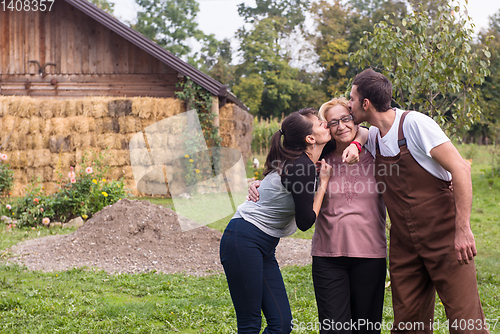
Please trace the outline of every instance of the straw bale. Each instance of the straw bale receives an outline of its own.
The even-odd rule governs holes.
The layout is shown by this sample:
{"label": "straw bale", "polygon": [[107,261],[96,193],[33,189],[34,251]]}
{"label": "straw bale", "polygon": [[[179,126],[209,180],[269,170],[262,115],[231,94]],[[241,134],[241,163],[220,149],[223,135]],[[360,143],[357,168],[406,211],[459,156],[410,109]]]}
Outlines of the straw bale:
{"label": "straw bale", "polygon": [[[96,149],[94,148],[85,147],[81,149],[79,148],[78,147],[75,151],[75,160],[76,164],[80,164],[83,160],[83,156],[84,158],[86,154],[88,159],[90,155],[90,150],[94,151],[95,153]],[[79,165],[78,168],[80,168]],[[89,163],[90,165],[90,162]]]}
{"label": "straw bale", "polygon": [[29,132],[30,126],[30,119],[28,118],[26,118],[22,117],[24,118],[19,118],[17,123],[16,124],[16,130],[22,134],[26,134]]}
{"label": "straw bale", "polygon": [[158,117],[160,119],[176,115],[185,111],[184,109],[183,103],[181,100],[172,98],[168,98],[164,99],[156,99],[160,101],[158,105],[159,108]]}
{"label": "straw bale", "polygon": [[32,134],[26,135],[27,150],[28,149],[45,149],[49,148],[48,143],[48,139],[46,142],[44,139],[42,135],[43,134],[38,133],[36,134]]}
{"label": "straw bale", "polygon": [[[58,187],[57,183],[53,182],[43,182],[42,185],[44,190],[46,194],[53,194],[57,192],[58,191]],[[46,181],[48,181],[47,179]]]}
{"label": "straw bale", "polygon": [[26,184],[27,180],[27,178],[26,173],[24,168],[13,168],[14,174],[15,183],[21,182],[20,183]]}
{"label": "straw bale", "polygon": [[124,179],[125,175],[122,168],[121,167],[117,167],[115,168],[111,168],[108,173],[108,179],[113,180],[118,180],[123,177]]}
{"label": "straw bale", "polygon": [[14,186],[11,192],[13,197],[24,197],[25,195],[25,193],[26,183],[14,183]]}
{"label": "straw bale", "polygon": [[62,153],[58,153],[60,154],[55,153],[51,153],[51,155],[52,167],[56,167],[69,168],[70,166],[74,166],[76,165],[76,161],[75,152],[67,153],[69,152],[66,152]]}
{"label": "straw bale", "polygon": [[120,132],[125,134],[126,133],[134,133],[134,134],[142,130],[142,126],[141,121],[134,116],[126,116],[119,118],[119,120]]}
{"label": "straw bale", "polygon": [[27,150],[31,150],[34,149],[34,139],[33,135],[26,135],[26,148]]}
{"label": "straw bale", "polygon": [[51,159],[51,154],[50,150],[46,149],[43,149],[39,150],[27,150],[27,154],[28,166],[31,167],[41,167],[50,166],[52,162]]}
{"label": "straw bale", "polygon": [[147,194],[145,194],[137,190],[136,184],[134,180],[127,180],[123,183],[125,184],[125,189],[129,191],[133,196],[142,197],[143,197]]}
{"label": "straw bale", "polygon": [[71,129],[70,128],[71,123],[69,119],[61,117],[51,118],[51,129],[50,133],[52,134],[61,135],[67,135],[69,134]]}
{"label": "straw bale", "polygon": [[60,135],[56,136],[51,136],[49,139],[49,148],[51,153],[67,152],[71,152],[73,149],[73,147],[71,135]]}
{"label": "straw bale", "polygon": [[153,99],[148,97],[138,97],[140,98],[135,98],[133,99],[132,108],[132,115],[136,116],[142,119],[147,119],[151,118],[153,109]]}
{"label": "straw bale", "polygon": [[141,119],[142,130],[144,129],[152,124],[153,124],[157,121],[153,119]]}
{"label": "straw bale", "polygon": [[118,117],[127,116],[131,114],[132,112],[132,101],[129,99],[119,99],[115,100],[112,100],[108,102],[108,106],[109,116],[114,117]]}
{"label": "straw bale", "polygon": [[110,149],[112,150],[108,150],[104,160],[104,163],[108,165],[109,166],[119,166],[130,165],[130,158],[129,151],[127,150],[122,150]]}
{"label": "straw bale", "polygon": [[108,108],[107,110],[108,104],[107,102],[108,98],[92,98],[91,102],[92,104],[92,109],[89,115],[88,110],[87,111],[88,105],[84,103],[84,115],[88,116],[92,116],[96,118],[101,118],[109,115]]}
{"label": "straw bale", "polygon": [[129,153],[129,160],[133,161],[134,165],[139,166],[149,166],[153,164],[153,161],[151,156],[147,149],[143,148],[141,149],[135,149],[128,151]]}
{"label": "straw bale", "polygon": [[[10,137],[6,144],[6,151],[25,150],[26,148],[26,139],[24,135],[20,135],[18,131],[14,131]],[[6,135],[10,134],[10,132]]]}
{"label": "straw bale", "polygon": [[39,113],[42,118],[46,120],[48,120],[54,117],[54,110],[56,106],[61,102],[57,100],[41,100],[39,107]]}
{"label": "straw bale", "polygon": [[109,117],[104,117],[95,120],[96,128],[96,132],[97,134],[108,133],[112,132],[115,133],[119,133],[120,131],[120,127],[118,121],[118,119]]}
{"label": "straw bale", "polygon": [[93,113],[94,103],[93,105],[93,100],[92,98],[82,99],[82,116],[88,117],[92,117]]}
{"label": "straw bale", "polygon": [[9,109],[11,115],[15,115],[21,117],[30,117],[38,114],[38,107],[36,103],[33,98],[27,97],[11,97]]}
{"label": "straw bale", "polygon": [[12,168],[23,168],[27,166],[27,160],[26,151],[22,151],[16,150],[8,154],[8,158],[7,162],[11,165]]}
{"label": "straw bale", "polygon": [[115,134],[111,133],[105,133],[98,136],[97,135],[96,142],[96,146],[102,149],[114,149],[121,148],[121,140],[120,135]]}
{"label": "straw bale", "polygon": [[70,120],[71,126],[71,130],[75,132],[83,134],[87,133],[91,131],[95,131],[95,119],[90,117],[80,116],[77,116],[73,117],[69,117],[68,119]]}
{"label": "straw bale", "polygon": [[42,120],[41,124],[40,125],[40,131],[43,137],[47,137],[51,134],[52,128],[52,123],[51,119],[46,119],[48,120]]}
{"label": "straw bale", "polygon": [[126,139],[129,138],[125,135],[121,135],[120,143],[119,148],[123,150],[128,150],[129,148],[129,144],[130,140]]}
{"label": "straw bale", "polygon": [[43,181],[43,168],[28,167],[24,170],[26,170],[26,174],[28,182],[30,183],[35,182],[39,181],[37,180]]}
{"label": "straw bale", "polygon": [[71,138],[73,146],[73,147],[78,149],[94,147],[96,146],[96,139],[94,134],[92,133],[89,133],[85,134],[80,134],[72,135]]}
{"label": "straw bale", "polygon": [[78,101],[74,99],[70,99],[66,101],[65,108],[65,112],[64,116],[69,117],[73,117],[77,115],[77,110],[81,110],[81,103]]}
{"label": "straw bale", "polygon": [[29,120],[29,133],[33,134],[38,133],[41,131],[41,125],[43,121],[41,117],[37,116],[32,116]]}
{"label": "straw bale", "polygon": [[8,100],[6,97],[2,96],[0,96],[0,117],[1,117],[9,113],[8,104]]}
{"label": "straw bale", "polygon": [[49,166],[45,166],[44,168],[43,166],[43,177],[44,181],[53,181],[55,180],[54,175],[54,170],[53,168]]}
{"label": "straw bale", "polygon": [[2,125],[3,125],[2,131],[5,133],[10,133],[14,127],[15,125],[17,128],[17,124],[19,123],[20,118],[16,116],[8,115],[6,115],[2,117],[3,119]]}
{"label": "straw bale", "polygon": [[66,115],[66,106],[68,102],[67,100],[52,100],[51,103],[52,101],[51,105],[53,113],[53,117],[65,117]]}
{"label": "straw bale", "polygon": [[125,179],[133,179],[133,173],[132,166],[128,165],[124,165],[126,166],[121,166],[119,169],[122,173],[123,174]]}

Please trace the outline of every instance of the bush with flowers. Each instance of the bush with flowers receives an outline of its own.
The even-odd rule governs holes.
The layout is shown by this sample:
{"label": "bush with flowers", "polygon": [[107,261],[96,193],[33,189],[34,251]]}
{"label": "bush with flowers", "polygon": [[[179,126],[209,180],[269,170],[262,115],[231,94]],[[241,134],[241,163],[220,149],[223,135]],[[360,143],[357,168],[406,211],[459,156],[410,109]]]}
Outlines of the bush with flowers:
{"label": "bush with flowers", "polygon": [[91,164],[88,155],[84,156],[78,172],[71,166],[66,175],[60,172],[59,191],[51,195],[45,195],[42,186],[29,186],[24,197],[11,207],[12,213],[11,217],[17,219],[19,226],[49,225],[51,221],[66,222],[79,216],[85,219],[90,218],[93,214],[127,196],[124,186],[123,178],[109,181],[104,178],[110,168],[103,163],[104,153],[95,156]]}
{"label": "bush with flowers", "polygon": [[14,182],[13,175],[14,173],[10,166],[7,162],[8,156],[4,153],[0,154],[0,196],[4,196],[7,195],[12,188],[13,186],[13,180]]}

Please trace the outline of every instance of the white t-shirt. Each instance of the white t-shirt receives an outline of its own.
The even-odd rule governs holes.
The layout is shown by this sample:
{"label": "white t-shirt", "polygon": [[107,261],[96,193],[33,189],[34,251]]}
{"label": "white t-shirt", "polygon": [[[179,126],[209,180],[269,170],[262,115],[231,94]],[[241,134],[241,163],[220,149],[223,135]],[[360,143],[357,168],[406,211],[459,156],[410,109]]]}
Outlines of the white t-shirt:
{"label": "white t-shirt", "polygon": [[[450,140],[435,121],[431,118],[419,112],[413,111],[406,116],[403,126],[403,133],[406,140],[409,151],[418,164],[432,175],[440,179],[447,181],[451,181],[451,174],[447,171],[433,159],[430,154],[431,149],[444,143]],[[400,152],[398,144],[398,133],[400,120],[404,111],[396,108],[396,117],[389,131],[384,137],[380,137],[380,132],[378,128],[373,126],[369,128],[369,136],[368,141],[365,146],[370,153],[375,157],[376,149],[376,138],[378,137],[380,153],[383,156],[391,157],[396,155]]]}

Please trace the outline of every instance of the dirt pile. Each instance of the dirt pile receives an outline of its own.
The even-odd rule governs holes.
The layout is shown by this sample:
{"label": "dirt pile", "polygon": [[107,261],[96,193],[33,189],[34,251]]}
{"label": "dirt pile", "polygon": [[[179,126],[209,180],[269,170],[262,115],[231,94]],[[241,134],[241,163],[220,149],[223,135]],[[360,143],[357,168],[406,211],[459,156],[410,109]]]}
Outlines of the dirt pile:
{"label": "dirt pile", "polygon": [[[174,211],[145,201],[129,200],[125,199],[103,209],[72,234],[60,236],[53,236],[26,241],[13,247],[11,251],[17,255],[9,261],[22,263],[32,270],[59,271],[85,266],[100,268],[111,273],[132,273],[154,270],[166,273],[183,272],[193,275],[202,275],[222,271],[218,252],[221,233],[204,226],[188,231],[182,231]],[[306,264],[310,262],[310,240],[290,239],[281,239],[277,252],[277,257],[280,265]]]}

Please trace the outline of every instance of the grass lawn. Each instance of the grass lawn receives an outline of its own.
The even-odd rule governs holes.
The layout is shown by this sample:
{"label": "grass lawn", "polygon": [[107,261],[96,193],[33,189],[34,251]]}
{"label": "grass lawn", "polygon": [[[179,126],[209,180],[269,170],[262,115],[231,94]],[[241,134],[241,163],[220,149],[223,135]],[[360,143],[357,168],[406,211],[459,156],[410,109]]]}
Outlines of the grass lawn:
{"label": "grass lawn", "polygon": [[[55,233],[71,233],[75,229],[43,230],[22,229],[8,230],[2,225],[0,231],[0,333],[236,333],[235,316],[224,275],[213,275],[205,277],[193,277],[180,274],[168,275],[158,273],[109,275],[102,271],[91,268],[75,269],[63,272],[46,273],[29,271],[23,267],[5,264],[5,259],[9,254],[6,249],[16,243],[26,239],[41,237]],[[500,188],[495,183],[491,187],[481,170],[486,169],[491,158],[485,147],[458,146],[463,156],[473,155],[473,171],[474,201],[471,221],[479,254],[476,258],[479,288],[486,319],[500,319],[500,240]],[[282,272],[287,288],[294,318],[302,330],[293,332],[306,333],[318,333],[307,328],[307,323],[317,321],[317,315],[310,266],[282,268]],[[385,299],[383,322],[388,323],[392,322],[391,294],[388,288]],[[444,309],[437,298],[436,320],[442,324],[445,320]],[[208,225],[213,228],[222,231],[229,220],[230,216]],[[152,203],[173,207],[170,199],[148,198]],[[500,333],[500,324],[496,324],[491,333]],[[313,232],[306,232],[300,236],[310,238]],[[436,333],[446,333],[442,326]]]}

